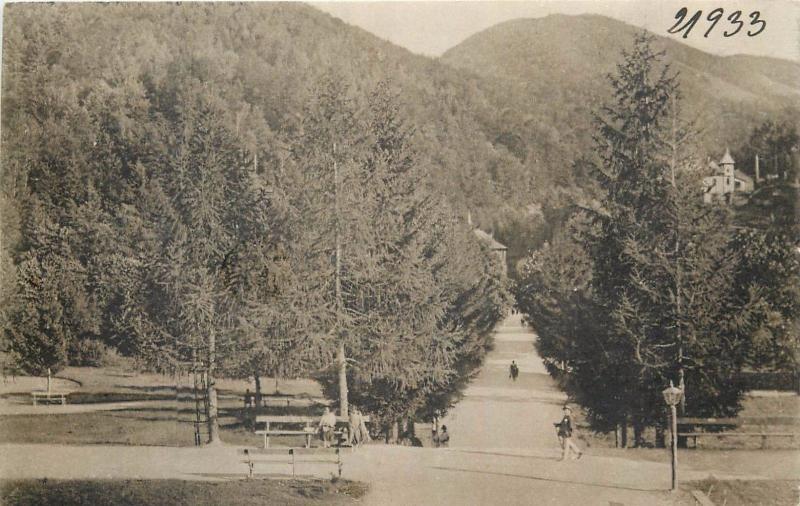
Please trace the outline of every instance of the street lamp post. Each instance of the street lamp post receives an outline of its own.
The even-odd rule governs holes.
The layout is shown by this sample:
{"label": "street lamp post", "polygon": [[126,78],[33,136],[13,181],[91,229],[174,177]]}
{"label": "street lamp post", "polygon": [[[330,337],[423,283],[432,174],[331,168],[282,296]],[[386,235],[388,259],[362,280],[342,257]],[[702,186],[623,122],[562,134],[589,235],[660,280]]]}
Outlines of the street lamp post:
{"label": "street lamp post", "polygon": [[662,392],[666,404],[670,407],[671,417],[671,491],[676,490],[677,476],[677,418],[676,407],[683,397],[683,390],[675,387],[670,380],[670,386]]}

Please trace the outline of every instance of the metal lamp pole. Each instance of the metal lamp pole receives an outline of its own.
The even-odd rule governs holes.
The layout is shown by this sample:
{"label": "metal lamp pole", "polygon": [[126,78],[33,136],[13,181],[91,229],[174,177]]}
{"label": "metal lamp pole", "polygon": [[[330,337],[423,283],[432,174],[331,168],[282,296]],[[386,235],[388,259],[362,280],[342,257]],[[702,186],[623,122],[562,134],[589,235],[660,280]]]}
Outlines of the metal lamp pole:
{"label": "metal lamp pole", "polygon": [[683,390],[674,386],[672,381],[670,381],[670,386],[662,392],[666,404],[670,407],[671,417],[670,434],[671,432],[671,491],[676,490],[677,478],[677,418],[676,407],[683,397]]}

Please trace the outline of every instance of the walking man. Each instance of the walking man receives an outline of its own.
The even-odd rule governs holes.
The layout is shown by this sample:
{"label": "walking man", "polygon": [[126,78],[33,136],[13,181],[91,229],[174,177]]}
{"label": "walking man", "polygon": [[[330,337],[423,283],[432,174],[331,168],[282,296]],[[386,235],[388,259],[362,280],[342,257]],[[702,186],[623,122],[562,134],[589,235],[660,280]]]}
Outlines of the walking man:
{"label": "walking man", "polygon": [[569,453],[571,451],[578,455],[572,459],[580,459],[582,456],[582,452],[572,440],[573,426],[571,416],[571,409],[568,405],[564,405],[563,410],[563,416],[560,422],[554,423],[554,426],[557,428],[559,441],[562,449],[562,456],[560,461],[564,461]]}
{"label": "walking man", "polygon": [[512,359],[512,363],[510,366],[510,379],[511,377],[513,381],[516,381],[517,377],[518,377],[519,371],[517,364]]}

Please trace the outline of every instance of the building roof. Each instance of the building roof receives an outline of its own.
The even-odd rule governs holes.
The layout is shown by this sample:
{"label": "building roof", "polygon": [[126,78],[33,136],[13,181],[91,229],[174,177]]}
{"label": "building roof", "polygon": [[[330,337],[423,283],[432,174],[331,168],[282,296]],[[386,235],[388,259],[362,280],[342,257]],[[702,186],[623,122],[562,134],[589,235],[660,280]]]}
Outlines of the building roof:
{"label": "building roof", "polygon": [[735,178],[748,182],[752,183],[753,182],[753,178],[747,174],[737,169],[734,172]]}
{"label": "building roof", "polygon": [[723,156],[719,163],[721,165],[726,165],[731,164],[731,165],[735,163],[731,155],[730,154],[729,149],[726,148],[725,154]]}
{"label": "building roof", "polygon": [[497,241],[489,234],[477,228],[473,230],[473,231],[478,238],[484,241],[488,245],[490,249],[494,251],[501,250],[506,251],[507,247]]}

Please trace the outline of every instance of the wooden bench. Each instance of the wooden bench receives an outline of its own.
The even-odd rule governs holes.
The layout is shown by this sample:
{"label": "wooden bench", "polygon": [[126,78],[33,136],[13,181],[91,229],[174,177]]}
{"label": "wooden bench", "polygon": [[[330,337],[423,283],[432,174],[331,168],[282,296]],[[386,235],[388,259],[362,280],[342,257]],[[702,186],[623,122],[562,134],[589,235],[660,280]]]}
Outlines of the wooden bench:
{"label": "wooden bench", "polygon": [[69,392],[64,392],[48,391],[43,390],[39,391],[31,391],[32,401],[34,406],[43,401],[46,402],[60,402],[61,405],[66,405],[66,399]]}
{"label": "wooden bench", "polygon": [[[249,472],[248,476],[252,478],[254,473],[255,464],[276,464],[285,465],[290,464],[292,476],[296,476],[296,468],[298,463],[329,463],[337,466],[338,475],[341,479],[343,465],[339,448],[262,448],[258,449],[245,449],[239,450],[239,454],[245,456],[241,463],[247,464]],[[261,457],[276,457],[279,459],[271,458],[258,458]]]}
{"label": "wooden bench", "polygon": [[[298,435],[306,436],[305,448],[311,448],[311,438],[318,434],[319,417],[309,416],[298,416],[286,415],[282,416],[272,415],[262,415],[255,418],[256,428],[255,433],[263,436],[264,440],[264,449],[269,448],[271,436]],[[341,446],[345,445],[349,428],[349,421],[346,417],[337,416],[337,423],[334,433],[337,443]],[[368,416],[363,416],[366,424],[370,421]],[[258,429],[259,424],[265,424],[264,429]],[[288,426],[294,428],[285,428]]]}
{"label": "wooden bench", "polygon": [[[261,430],[256,430],[255,433],[263,436],[264,440],[264,449],[269,448],[270,440],[270,436],[293,435],[303,435],[306,439],[306,448],[310,448],[311,444],[311,437],[317,434],[317,425],[319,421],[319,417],[301,416],[257,416],[255,420],[257,428],[259,424],[265,424],[265,428]],[[291,426],[296,428],[284,428],[287,426]],[[280,425],[280,428],[276,428],[275,425]]]}
{"label": "wooden bench", "polygon": [[[748,419],[726,418],[680,418],[677,420],[678,430],[678,437],[693,438],[693,446],[697,448],[697,437],[715,437],[719,438],[723,437],[744,438],[757,437],[761,437],[761,448],[765,449],[767,445],[767,439],[773,437],[785,437],[792,438],[796,437],[800,434],[792,432],[767,432],[763,430],[743,432],[730,432],[729,429],[737,429],[742,427],[747,424],[757,423],[759,419],[755,418]],[[765,418],[764,422],[769,422]]]}

